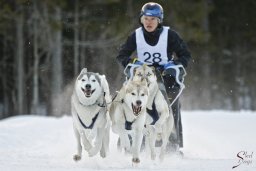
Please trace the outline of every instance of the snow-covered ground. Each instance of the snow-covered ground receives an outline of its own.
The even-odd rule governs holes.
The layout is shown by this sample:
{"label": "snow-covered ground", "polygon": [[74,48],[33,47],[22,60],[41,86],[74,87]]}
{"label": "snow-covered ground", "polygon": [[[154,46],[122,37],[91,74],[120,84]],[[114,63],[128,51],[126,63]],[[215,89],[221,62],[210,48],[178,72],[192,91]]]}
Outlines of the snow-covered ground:
{"label": "snow-covered ground", "polygon": [[[110,151],[108,157],[103,159],[98,156],[90,158],[84,153],[82,160],[78,162],[74,162],[72,158],[76,148],[72,125],[72,119],[68,115],[60,118],[33,116],[19,116],[6,119],[0,121],[0,171],[38,171],[43,170],[61,171],[70,170],[75,171],[79,170],[83,171],[94,170],[106,170],[110,171],[115,170],[148,170],[193,171],[221,171],[236,170],[251,171],[256,170],[256,112],[248,112],[244,111],[238,112],[216,111],[185,111],[182,113],[184,136],[184,147],[183,151],[186,156],[182,159],[174,155],[167,156],[163,162],[150,160],[149,155],[144,152],[141,155],[141,162],[139,166],[135,167],[131,166],[131,156],[117,152],[116,145],[117,136],[111,132],[111,142]],[[232,166],[240,165],[233,169]]]}

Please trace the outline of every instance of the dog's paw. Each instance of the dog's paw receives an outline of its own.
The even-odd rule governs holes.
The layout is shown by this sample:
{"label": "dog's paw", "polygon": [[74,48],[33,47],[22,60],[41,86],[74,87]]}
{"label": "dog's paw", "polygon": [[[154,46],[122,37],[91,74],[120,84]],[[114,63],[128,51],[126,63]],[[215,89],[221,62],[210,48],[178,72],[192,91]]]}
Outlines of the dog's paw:
{"label": "dog's paw", "polygon": [[95,156],[98,152],[97,148],[93,147],[95,148],[91,148],[88,152],[90,158],[91,157]]}
{"label": "dog's paw", "polygon": [[120,153],[122,151],[121,142],[120,138],[118,138],[117,144],[117,148]]}
{"label": "dog's paw", "polygon": [[74,161],[78,161],[81,160],[81,156],[79,155],[74,155],[73,158]]}
{"label": "dog's paw", "polygon": [[151,160],[155,160],[156,158],[156,153],[155,152],[151,152]]}
{"label": "dog's paw", "polygon": [[164,159],[165,154],[162,152],[161,152],[159,156],[160,161],[162,162]]}
{"label": "dog's paw", "polygon": [[101,150],[100,152],[100,156],[103,158],[107,157],[105,156],[107,155],[105,150]]}
{"label": "dog's paw", "polygon": [[132,162],[135,164],[136,164],[140,163],[140,159],[138,158],[132,158]]}

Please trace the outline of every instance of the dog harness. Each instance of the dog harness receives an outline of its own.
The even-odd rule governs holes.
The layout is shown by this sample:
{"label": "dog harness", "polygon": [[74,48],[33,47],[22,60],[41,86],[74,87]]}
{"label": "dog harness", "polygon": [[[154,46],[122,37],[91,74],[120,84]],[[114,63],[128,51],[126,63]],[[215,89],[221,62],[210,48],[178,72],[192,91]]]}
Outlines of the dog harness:
{"label": "dog harness", "polygon": [[155,98],[152,105],[152,110],[148,109],[149,108],[146,109],[148,114],[152,117],[153,120],[151,124],[150,122],[150,125],[155,125],[155,124],[159,118],[159,115],[156,109],[155,100]]}
{"label": "dog harness", "polygon": [[140,28],[136,29],[136,36],[137,52],[138,60],[146,64],[151,65],[155,63],[158,63],[159,65],[163,65],[167,63],[168,61],[167,49],[168,39],[168,33],[169,27],[163,27],[163,30],[161,34],[160,35],[158,43],[154,46],[149,45],[145,40],[142,28],[141,26]]}
{"label": "dog harness", "polygon": [[125,123],[125,129],[127,130],[131,130],[132,128],[131,127],[134,121],[132,122],[130,122],[126,120]]}
{"label": "dog harness", "polygon": [[[125,122],[125,129],[128,130],[132,130],[132,125],[135,121],[137,119],[135,119],[132,121],[127,121],[127,119],[125,114],[124,112]],[[123,101],[123,100],[122,99],[122,101]]]}
{"label": "dog harness", "polygon": [[[131,127],[135,120],[135,118],[131,123],[129,120],[128,122],[124,113],[125,121],[125,129],[127,130],[131,130],[132,128]],[[113,97],[112,102],[117,102],[124,103],[124,99],[122,99],[119,101],[114,101],[117,96],[117,94]]]}
{"label": "dog harness", "polygon": [[99,111],[92,120],[92,123],[88,126],[85,125],[82,121],[78,114],[77,115],[80,122],[82,126],[86,129],[92,129],[97,118],[99,114]]}
{"label": "dog harness", "polygon": [[127,121],[126,115],[124,113],[125,121],[125,129],[128,130],[132,130],[132,127],[131,127],[134,122],[136,119],[134,119],[134,120],[130,122],[131,121]]}

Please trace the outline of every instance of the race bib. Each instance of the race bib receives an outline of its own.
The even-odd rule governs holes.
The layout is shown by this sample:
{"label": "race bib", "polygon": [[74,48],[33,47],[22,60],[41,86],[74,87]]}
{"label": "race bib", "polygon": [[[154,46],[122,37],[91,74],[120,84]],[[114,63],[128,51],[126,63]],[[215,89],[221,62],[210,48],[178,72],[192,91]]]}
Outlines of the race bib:
{"label": "race bib", "polygon": [[161,34],[160,35],[158,43],[154,46],[152,46],[146,43],[141,26],[140,28],[136,29],[136,38],[137,50],[138,60],[144,63],[149,64],[158,63],[159,65],[163,65],[167,63],[168,62],[167,51],[168,32],[169,27],[163,27],[163,30]]}

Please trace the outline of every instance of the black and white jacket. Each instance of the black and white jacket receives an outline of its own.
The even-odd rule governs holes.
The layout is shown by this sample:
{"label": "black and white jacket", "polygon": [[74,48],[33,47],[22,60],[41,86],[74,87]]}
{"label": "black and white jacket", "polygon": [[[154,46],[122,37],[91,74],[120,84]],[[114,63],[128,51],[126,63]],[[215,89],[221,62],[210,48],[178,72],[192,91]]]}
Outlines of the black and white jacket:
{"label": "black and white jacket", "polygon": [[[173,60],[175,64],[182,64],[186,68],[191,57],[191,55],[187,47],[187,46],[177,33],[174,30],[170,29],[168,30],[167,51],[167,56],[169,61]],[[137,50],[136,37],[136,31],[134,31],[127,39],[126,41],[121,47],[118,54],[117,59],[124,67],[128,64],[133,57],[130,56]],[[142,27],[143,32],[145,40],[149,45],[154,46],[158,43],[160,35],[163,31],[163,26],[159,26],[154,32],[148,32]],[[176,58],[173,58],[175,53]],[[152,65],[156,65],[158,64],[154,64]]]}

